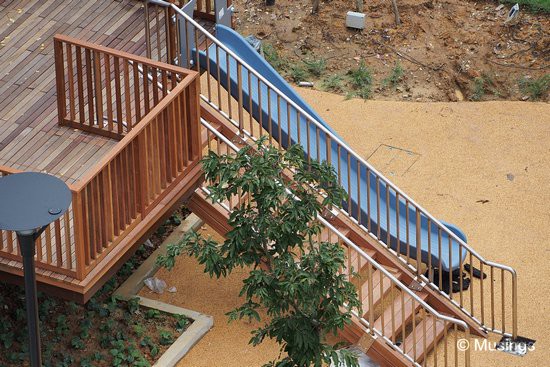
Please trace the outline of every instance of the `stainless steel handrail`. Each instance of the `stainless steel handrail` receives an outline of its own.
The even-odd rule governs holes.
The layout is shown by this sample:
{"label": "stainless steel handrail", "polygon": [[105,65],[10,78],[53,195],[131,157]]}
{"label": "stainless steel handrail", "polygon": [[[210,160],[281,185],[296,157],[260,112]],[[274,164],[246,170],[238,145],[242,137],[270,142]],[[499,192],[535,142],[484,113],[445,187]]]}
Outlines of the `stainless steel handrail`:
{"label": "stainless steel handrail", "polygon": [[[441,320],[454,324],[459,327],[468,335],[470,330],[468,324],[461,320],[440,313],[431,306],[380,264],[370,256],[329,222],[324,217],[317,213],[316,217],[323,226],[327,228],[336,235],[339,239],[352,249],[377,270],[381,272],[385,277],[389,278],[394,285],[409,296],[423,308],[435,317]],[[392,348],[400,352],[412,362],[416,363],[414,359],[407,355],[402,349],[397,346],[379,330],[378,330],[354,310],[352,312],[368,329],[372,330],[379,336],[392,345]],[[239,147],[217,130],[205,120],[201,118],[201,124],[218,139],[228,146],[235,152],[240,151]],[[233,211],[226,203],[218,202],[222,207],[229,212]],[[292,197],[297,199],[290,189],[286,188],[285,191]],[[210,191],[205,187],[201,186],[202,191],[209,195]],[[469,353],[466,349],[466,357],[469,362]]]}
{"label": "stainless steel handrail", "polygon": [[[175,5],[161,0],[147,0],[151,3],[158,5],[172,8],[175,12],[203,34],[208,39],[232,58],[282,99],[290,106],[294,108],[303,116],[314,124],[316,128],[321,131],[355,159],[366,167],[370,173],[374,175],[388,187],[395,191],[398,195],[412,206],[420,215],[424,215],[431,223],[459,244],[461,249],[465,249],[482,263],[488,266],[503,270],[509,272],[512,277],[512,325],[513,333],[509,334],[499,330],[491,329],[492,331],[501,333],[507,335],[517,336],[517,272],[511,267],[495,262],[486,259],[449,229],[415,201],[402,191],[381,173],[373,167],[350,147],[291,99],[283,93],[274,85],[267,80],[244,60],[227,47],[220,42],[209,32]],[[441,291],[438,287],[422,274],[419,273],[419,268],[417,267],[417,275],[425,282],[434,288],[452,301],[474,320],[482,325],[483,324],[467,310],[453,300],[446,293]],[[372,236],[371,232],[349,213],[342,209],[340,210]],[[388,244],[380,241],[385,247],[393,251]]]}

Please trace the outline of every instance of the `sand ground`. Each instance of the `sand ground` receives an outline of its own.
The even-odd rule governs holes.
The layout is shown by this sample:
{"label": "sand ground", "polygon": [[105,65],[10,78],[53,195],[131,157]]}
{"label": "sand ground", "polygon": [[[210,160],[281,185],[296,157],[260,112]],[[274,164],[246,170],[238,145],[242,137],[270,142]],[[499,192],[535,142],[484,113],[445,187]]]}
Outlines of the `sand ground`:
{"label": "sand ground", "polygon": [[[341,96],[315,91],[300,89],[302,95],[360,155],[368,159],[381,171],[419,203],[437,217],[456,224],[468,234],[469,244],[488,259],[514,267],[519,275],[519,334],[537,340],[536,350],[521,358],[498,352],[472,352],[472,366],[547,366],[550,317],[548,285],[550,252],[550,113],[550,105],[545,103],[505,102],[459,103],[426,103],[344,100]],[[161,270],[157,275],[178,287],[178,293],[156,296],[163,301],[215,316],[215,326],[196,347],[180,362],[179,366],[222,366],[235,367],[258,366],[278,355],[276,344],[268,343],[258,348],[248,346],[249,333],[256,325],[236,322],[228,325],[224,313],[240,303],[237,295],[243,274],[235,274],[227,280],[210,280],[192,259],[181,258],[171,273]]]}

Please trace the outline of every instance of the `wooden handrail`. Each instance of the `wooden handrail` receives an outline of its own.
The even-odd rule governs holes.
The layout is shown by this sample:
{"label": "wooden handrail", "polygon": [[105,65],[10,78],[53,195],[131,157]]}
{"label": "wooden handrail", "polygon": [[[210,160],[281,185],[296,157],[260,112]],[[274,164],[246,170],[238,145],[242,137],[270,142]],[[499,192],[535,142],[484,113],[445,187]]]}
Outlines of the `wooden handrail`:
{"label": "wooden handrail", "polygon": [[[63,44],[77,45],[89,52],[102,52],[131,62],[134,67],[138,61],[145,68],[174,72],[177,77],[168,82],[167,73],[157,79],[156,74],[151,77],[153,89],[141,94],[142,107],[149,98],[150,104],[137,122],[121,137],[119,142],[88,171],[73,187],[73,213],[76,267],[77,278],[82,279],[116,246],[121,239],[141,222],[147,215],[168,193],[200,160],[201,153],[199,119],[199,76],[197,72],[133,56],[100,46],[93,45],[88,49],[89,44],[62,36],[56,36],[57,46],[63,50]],[[147,69],[141,78],[136,77],[134,81],[148,85]],[[145,90],[138,85],[134,90],[136,94]]]}
{"label": "wooden handrail", "polygon": [[137,63],[153,67],[158,69],[172,72],[177,74],[181,74],[185,75],[190,73],[192,71],[176,66],[160,62],[137,55],[96,44],[74,38],[66,35],[56,34],[53,40],[74,45],[91,50],[133,61]]}
{"label": "wooden handrail", "polygon": [[[89,170],[81,180],[69,186],[72,192],[72,203],[67,213],[50,225],[38,240],[36,260],[37,267],[82,280],[116,247],[118,243],[143,221],[151,211],[157,207],[198,163],[201,155],[199,112],[199,76],[197,72],[158,62],[57,34],[54,40],[59,123],[94,133],[119,138],[119,142]],[[21,261],[15,233],[9,231],[0,231],[0,257]],[[109,124],[90,124],[86,117],[100,116],[104,111],[96,110],[109,105],[113,97],[121,94],[121,88],[126,94],[124,100],[118,96],[115,111],[105,110]],[[113,116],[128,111],[137,119],[122,131],[112,123]],[[132,84],[118,79],[116,74],[124,68],[128,78],[128,69],[133,68]],[[16,169],[0,166],[0,176],[21,172]],[[117,61],[118,69],[110,69],[110,57]],[[71,59],[76,54],[85,55],[85,63],[81,58]]]}
{"label": "wooden handrail", "polygon": [[110,150],[108,155],[105,156],[98,162],[80,179],[74,185],[76,191],[80,191],[85,186],[107,165],[131,142],[141,133],[156,116],[160,113],[197,77],[198,73],[189,70],[191,73],[185,77],[183,81],[155,107],[121,140]]}
{"label": "wooden handrail", "polygon": [[114,139],[120,140],[181,81],[193,79],[193,72],[174,66],[151,60],[124,52],[78,40],[64,35],[55,35],[54,42],[56,84],[59,124]]}

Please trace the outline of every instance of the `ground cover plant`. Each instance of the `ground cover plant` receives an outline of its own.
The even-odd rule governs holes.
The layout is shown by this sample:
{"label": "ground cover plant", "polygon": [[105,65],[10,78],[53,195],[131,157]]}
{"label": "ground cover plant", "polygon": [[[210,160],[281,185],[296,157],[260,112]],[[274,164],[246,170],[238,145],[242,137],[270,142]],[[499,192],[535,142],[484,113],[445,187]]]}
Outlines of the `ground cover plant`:
{"label": "ground cover plant", "polygon": [[[178,255],[184,253],[195,257],[211,277],[225,277],[238,267],[251,270],[244,281],[240,294],[244,299],[243,304],[227,314],[230,320],[251,319],[262,321],[262,326],[252,332],[250,343],[256,346],[266,339],[273,339],[281,345],[281,357],[263,366],[292,367],[324,366],[333,362],[338,366],[340,361],[351,367],[357,365],[357,357],[348,351],[336,353],[337,345],[328,344],[325,337],[329,334],[335,334],[351,322],[351,313],[347,307],[360,308],[356,289],[340,271],[345,265],[345,251],[339,244],[315,240],[322,228],[315,215],[325,209],[339,206],[347,194],[339,185],[333,168],[326,163],[306,162],[302,147],[297,145],[285,151],[264,145],[265,139],[260,139],[254,147],[243,148],[235,155],[218,155],[211,151],[202,162],[212,201],[225,200],[239,192],[251,198],[232,212],[228,221],[232,228],[228,233],[223,244],[192,231],[179,242],[169,246],[166,256],[160,256],[157,263],[172,270]],[[293,182],[286,187],[284,173],[293,172]],[[322,203],[317,199],[320,188],[324,193]],[[259,310],[265,310],[268,317],[261,319]]]}
{"label": "ground cover plant", "polygon": [[[477,1],[448,0],[443,3],[430,0],[399,4],[400,24],[396,24],[391,2],[364,2],[365,27],[363,31],[347,28],[345,20],[345,13],[356,8],[354,2],[347,0],[322,1],[319,11],[312,15],[311,3],[291,0],[277,0],[276,6],[265,6],[265,0],[235,1],[235,26],[237,31],[245,36],[254,35],[277,54],[275,65],[282,59],[286,65],[296,65],[308,72],[306,81],[315,83],[313,88],[323,89],[323,80],[330,75],[344,75],[364,63],[371,71],[375,84],[369,94],[368,89],[354,90],[348,82],[337,93],[348,96],[382,100],[441,101],[461,101],[470,98],[477,82],[477,93],[482,90],[482,73],[491,73],[492,85],[484,85],[500,92],[492,93],[488,87],[485,92],[474,95],[473,101],[482,94],[481,100],[534,100],[517,86],[519,80],[528,74],[532,80],[538,80],[549,72],[548,42],[550,25],[550,0],[519,0]],[[398,86],[392,85],[383,86],[381,82],[391,74],[397,61],[402,66],[403,74]],[[517,3],[520,8],[519,15],[513,22],[505,23],[511,7]],[[296,82],[287,68],[276,69],[291,82]],[[311,72],[305,62],[323,59],[325,63],[315,63]],[[548,101],[550,94],[544,94],[537,100]],[[320,69],[321,76],[313,75]]]}
{"label": "ground cover plant", "polygon": [[[172,315],[140,307],[137,297],[126,302],[115,298],[113,292],[156,248],[141,246],[136,253],[92,298],[85,306],[39,293],[39,312],[43,362],[43,367],[94,366],[150,366],[192,322],[184,316]],[[0,367],[23,366],[28,365],[28,346],[24,292],[21,287],[0,283],[0,362]],[[180,223],[182,217],[188,213],[183,208],[159,228],[151,239],[154,245],[160,244],[174,226]]]}
{"label": "ground cover plant", "polygon": [[533,100],[537,100],[542,99],[547,95],[550,89],[550,74],[546,74],[540,78],[530,79],[524,77],[520,79],[519,84],[520,89],[522,93],[528,96]]}
{"label": "ground cover plant", "polygon": [[539,12],[543,13],[550,14],[550,1],[546,0],[505,0],[502,2],[509,4],[513,5],[513,4],[517,3],[521,6],[519,7],[524,7],[530,10],[535,12]]}

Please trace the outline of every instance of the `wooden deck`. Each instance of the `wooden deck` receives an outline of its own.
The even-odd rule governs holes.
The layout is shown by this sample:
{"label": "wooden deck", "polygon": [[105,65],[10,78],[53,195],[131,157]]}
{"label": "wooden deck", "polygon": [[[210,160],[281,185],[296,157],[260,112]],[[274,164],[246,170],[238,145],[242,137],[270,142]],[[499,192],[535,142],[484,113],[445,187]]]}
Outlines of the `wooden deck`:
{"label": "wooden deck", "polygon": [[48,172],[62,178],[69,183],[74,183],[115,144],[114,140],[57,125],[53,44],[53,35],[59,33],[137,54],[143,54],[143,27],[133,25],[143,24],[143,8],[141,3],[133,0],[111,1],[50,0],[46,1],[14,1],[4,2],[0,8],[0,15],[4,21],[0,29],[0,63],[2,70],[0,86],[0,164],[17,169]]}
{"label": "wooden deck", "polygon": [[[123,51],[142,56],[146,54],[143,2],[134,0],[13,0],[0,3],[0,65],[0,176],[19,171],[40,171],[49,173],[66,180],[73,192],[73,202],[67,214],[47,229],[41,236],[37,250],[37,279],[41,288],[78,301],[85,301],[116,269],[130,254],[136,243],[144,239],[181,199],[200,179],[200,168],[196,164],[198,157],[191,143],[198,145],[198,85],[187,71],[117,53]],[[0,230],[0,279],[19,282],[22,272],[15,234]],[[112,128],[113,114],[121,111],[133,113],[134,125],[115,138],[103,136],[97,127],[98,115],[85,113],[86,121],[77,121],[82,108],[88,110],[90,105],[100,109],[105,106],[105,129]],[[165,86],[160,93],[138,73],[138,67],[147,70]],[[100,84],[89,85],[78,91],[78,59],[82,50],[81,77]],[[120,95],[127,101],[123,107],[115,87],[117,80],[121,88],[129,88]],[[58,40],[55,55],[53,37],[56,33],[73,37]],[[175,122],[178,113],[187,113],[180,126]],[[102,49],[78,41],[87,41],[113,49]],[[130,70],[129,85],[122,76]],[[170,73],[178,73],[178,87]],[[87,99],[83,105],[79,99],[82,95]],[[170,134],[179,131],[179,138]],[[168,95],[168,87],[175,92]],[[144,112],[135,114],[136,108]],[[58,99],[61,90],[65,95]]]}

